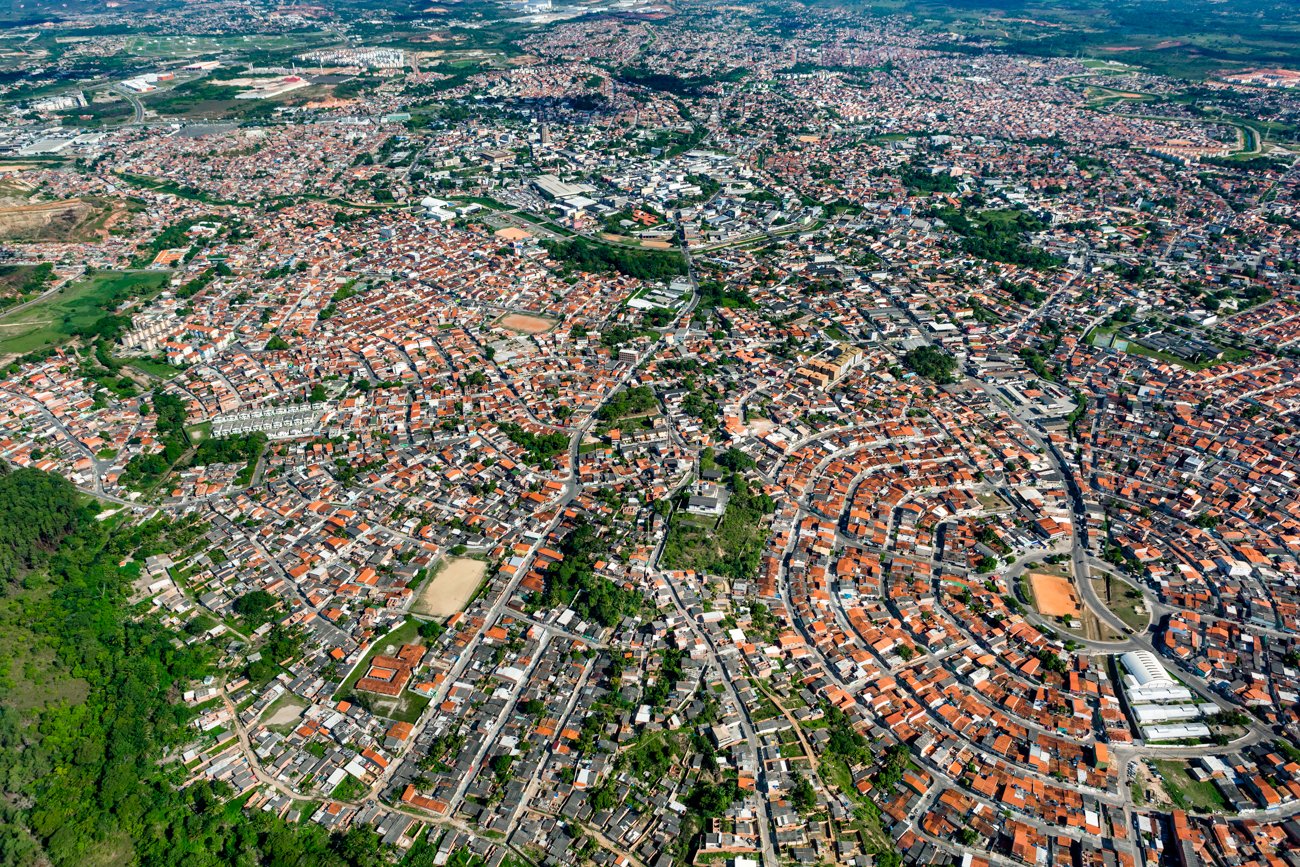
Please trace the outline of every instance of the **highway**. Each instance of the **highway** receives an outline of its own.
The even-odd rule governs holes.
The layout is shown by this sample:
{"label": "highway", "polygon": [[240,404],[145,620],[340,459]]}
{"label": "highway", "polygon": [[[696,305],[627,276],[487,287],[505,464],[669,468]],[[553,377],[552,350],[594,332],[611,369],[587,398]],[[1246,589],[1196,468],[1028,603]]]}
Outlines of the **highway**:
{"label": "highway", "polygon": [[111,90],[124,97],[133,106],[133,118],[125,125],[140,125],[144,123],[145,119],[145,109],[141,101],[136,94],[124,85],[119,83],[112,85]]}

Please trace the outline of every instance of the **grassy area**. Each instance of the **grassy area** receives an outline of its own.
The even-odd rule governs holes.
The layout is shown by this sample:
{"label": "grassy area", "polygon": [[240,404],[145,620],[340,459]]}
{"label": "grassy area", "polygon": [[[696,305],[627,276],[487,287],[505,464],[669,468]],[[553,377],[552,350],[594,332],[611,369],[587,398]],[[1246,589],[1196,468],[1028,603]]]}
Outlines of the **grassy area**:
{"label": "grassy area", "polygon": [[1031,584],[1028,577],[1028,572],[1020,576],[1016,582],[1016,586],[1017,594],[1023,603],[1036,609],[1036,603]]}
{"label": "grassy area", "polygon": [[1003,512],[1010,511],[1012,508],[1009,503],[996,493],[990,493],[986,494],[978,494],[977,498],[980,502],[982,507],[987,511],[994,512]]}
{"label": "grassy area", "polygon": [[331,794],[332,798],[339,800],[349,801],[358,798],[366,792],[366,787],[364,783],[349,774],[335,787]]}
{"label": "grassy area", "polygon": [[1163,779],[1164,788],[1176,806],[1182,809],[1190,809],[1211,812],[1223,809],[1226,803],[1216,787],[1210,782],[1199,782],[1192,779],[1187,771],[1187,767],[1183,762],[1168,760],[1153,760],[1152,764],[1158,769]]}
{"label": "grassy area", "polygon": [[1081,61],[1081,65],[1095,73],[1119,74],[1138,71],[1136,68],[1115,60],[1105,60],[1086,58]]}
{"label": "grassy area", "polygon": [[132,358],[125,361],[127,365],[147,375],[166,380],[174,377],[184,371],[180,368],[158,359],[150,358]]}
{"label": "grassy area", "polygon": [[505,204],[495,199],[489,197],[479,196],[452,196],[448,195],[448,200],[456,202],[471,203],[480,205],[490,210],[505,211],[511,210],[511,206]]}
{"label": "grassy area", "polygon": [[406,691],[396,702],[376,702],[375,710],[380,715],[395,721],[415,724],[430,702],[430,697]]}
{"label": "grassy area", "polygon": [[1097,86],[1087,86],[1084,91],[1088,106],[1098,108],[1128,101],[1135,102],[1152,102],[1155,98],[1148,94],[1123,91]]}
{"label": "grassy area", "polygon": [[722,517],[716,523],[708,518],[678,511],[674,514],[663,552],[663,563],[667,568],[687,570],[729,577],[735,580],[748,580],[756,573],[760,563],[762,548],[768,534],[767,516],[772,504],[762,495],[754,495],[743,489],[733,492]]}
{"label": "grassy area", "polygon": [[371,660],[376,656],[385,654],[390,646],[395,647],[417,640],[420,621],[413,619],[409,619],[401,625],[375,641],[364,657],[344,681],[332,698],[337,701],[350,692],[357,682],[369,669]]}
{"label": "grassy area", "polygon": [[1247,350],[1219,346],[1223,351],[1222,357],[1198,362],[1187,361],[1169,353],[1148,348],[1139,344],[1131,338],[1118,335],[1114,330],[1100,329],[1094,330],[1092,341],[1095,346],[1109,346],[1115,350],[1145,357],[1167,364],[1176,365],[1192,371],[1200,371],[1222,364],[1239,362],[1249,357],[1251,353]]}
{"label": "grassy area", "polygon": [[3,704],[25,717],[53,705],[77,705],[84,701],[89,691],[89,684],[84,680],[73,676],[31,629],[30,616],[26,614],[29,606],[40,604],[48,597],[51,588],[44,581],[27,584],[15,584],[13,591],[0,598],[0,657],[6,662],[0,673],[0,685],[11,686],[14,680],[21,678],[25,688],[9,691]]}
{"label": "grassy area", "polygon": [[[1109,610],[1117,616],[1127,625],[1136,632],[1144,632],[1149,622],[1149,614],[1145,611],[1144,601],[1140,592],[1122,581],[1103,573],[1103,576],[1092,578],[1094,588]],[[1139,611],[1140,606],[1144,611]]]}
{"label": "grassy area", "polygon": [[223,53],[242,53],[252,50],[271,51],[283,49],[301,50],[303,37],[321,38],[329,34],[304,33],[290,35],[268,34],[254,34],[238,36],[141,35],[133,35],[126,39],[125,51],[134,56],[170,59],[195,57]]}
{"label": "grassy area", "polygon": [[0,354],[24,354],[64,344],[82,329],[88,328],[128,298],[149,295],[161,289],[170,275],[164,272],[129,272],[99,271],[88,274],[84,279],[63,287],[47,299],[8,316],[0,317]]}
{"label": "grassy area", "polygon": [[170,180],[154,178],[119,171],[118,176],[124,181],[138,187],[176,196],[176,197],[211,204],[225,204],[230,205],[241,203],[216,197],[205,191],[194,187],[184,186]]}

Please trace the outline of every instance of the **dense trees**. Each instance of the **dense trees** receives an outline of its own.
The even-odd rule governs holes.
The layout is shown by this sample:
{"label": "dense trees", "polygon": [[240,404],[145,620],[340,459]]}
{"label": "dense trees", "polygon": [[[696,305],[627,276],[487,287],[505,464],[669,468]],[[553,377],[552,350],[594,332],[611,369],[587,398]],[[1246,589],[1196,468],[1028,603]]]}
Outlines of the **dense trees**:
{"label": "dense trees", "polygon": [[249,434],[204,440],[197,448],[193,460],[195,465],[205,465],[215,463],[236,463],[253,461],[260,455],[267,442],[266,434],[259,432],[254,432]]}
{"label": "dense trees", "polygon": [[565,451],[569,444],[568,436],[559,432],[536,434],[524,429],[519,425],[507,422],[499,422],[498,427],[510,440],[527,451],[530,459],[534,464],[549,465],[554,457]]}
{"label": "dense trees", "polygon": [[273,618],[273,609],[277,603],[277,598],[272,594],[264,590],[256,590],[245,594],[234,601],[231,608],[246,621],[254,629]]}
{"label": "dense trees", "polygon": [[756,309],[758,305],[743,287],[730,288],[723,281],[715,279],[707,279],[699,282],[698,292],[699,296],[697,310],[702,311],[719,308],[741,308]]}
{"label": "dense trees", "polygon": [[601,344],[611,348],[617,348],[624,344],[650,332],[625,325],[617,324],[601,330]]}
{"label": "dense trees", "polygon": [[544,241],[543,245],[552,258],[575,269],[592,273],[616,272],[634,278],[646,280],[664,280],[687,273],[686,262],[679,253],[667,251],[653,251],[593,243],[580,238],[566,241]]}
{"label": "dense trees", "polygon": [[[185,800],[165,786],[153,749],[176,742],[187,712],[165,700],[168,690],[203,673],[205,660],[200,650],[177,648],[170,635],[155,624],[127,619],[124,602],[130,583],[117,565],[138,546],[156,539],[163,528],[158,523],[115,533],[80,508],[69,521],[69,502],[77,496],[66,480],[22,470],[0,480],[0,500],[27,517],[26,525],[47,528],[43,546],[55,545],[30,564],[43,572],[23,575],[23,585],[9,584],[9,594],[22,594],[34,638],[53,648],[63,676],[84,680],[90,691],[82,704],[47,706],[32,720],[9,720],[13,736],[0,745],[4,785],[10,797],[28,799],[32,806],[21,819],[55,864],[83,863],[92,851],[150,846],[150,830],[162,817],[155,814]],[[21,536],[5,539],[4,555],[16,559],[38,542]],[[12,826],[5,833],[12,843],[24,835]],[[47,531],[57,525],[61,535],[55,542]],[[160,854],[153,863],[166,863]]]}
{"label": "dense trees", "polygon": [[0,309],[10,306],[29,296],[42,292],[55,276],[52,263],[45,262],[34,266],[20,265],[0,265],[0,288],[10,290],[0,301]]}
{"label": "dense trees", "polygon": [[619,80],[630,84],[679,96],[688,97],[698,96],[704,89],[723,82],[734,82],[742,80],[749,72],[742,67],[737,67],[719,75],[696,75],[685,77],[641,67],[624,66],[614,74]]}
{"label": "dense trees", "polygon": [[904,364],[913,371],[938,384],[946,384],[956,382],[956,361],[951,355],[932,345],[925,345],[908,351],[903,358]]}
{"label": "dense trees", "polygon": [[262,432],[253,432],[246,434],[205,440],[201,442],[190,459],[188,464],[200,466],[217,463],[244,463],[245,465],[236,478],[235,483],[241,485],[249,483],[252,479],[256,465],[266,447],[269,438]]}
{"label": "dense trees", "polygon": [[753,458],[739,449],[731,447],[715,458],[715,463],[719,466],[734,472],[753,468],[757,465]]}
{"label": "dense trees", "polygon": [[850,766],[870,759],[870,752],[865,737],[853,726],[852,722],[843,711],[832,705],[825,705],[824,710],[829,725],[830,735],[826,746],[830,753],[844,759]]}
{"label": "dense trees", "polygon": [[801,814],[806,815],[812,812],[816,806],[816,792],[809,780],[801,774],[795,773],[795,782],[791,791],[791,804]]}
{"label": "dense trees", "polygon": [[540,608],[550,608],[562,605],[572,608],[583,619],[595,621],[603,626],[612,627],[640,609],[643,601],[639,593],[620,587],[605,577],[595,574],[595,561],[604,544],[592,526],[584,522],[579,524],[565,539],[561,547],[564,559],[551,565],[546,574],[544,588],[532,601]]}
{"label": "dense trees", "polygon": [[910,165],[903,168],[899,174],[899,181],[913,193],[952,193],[957,191],[958,185],[956,178],[948,172],[935,172],[928,167],[921,165]]}
{"label": "dense trees", "polygon": [[[294,825],[262,812],[245,815],[224,785],[198,782],[182,790],[177,785],[184,773],[178,764],[160,764],[166,752],[189,739],[191,710],[171,703],[168,696],[211,671],[206,650],[185,645],[154,620],[133,617],[127,605],[135,570],[121,566],[173,548],[190,529],[156,520],[134,526],[96,520],[67,481],[29,469],[0,475],[0,560],[10,568],[2,585],[6,603],[0,607],[0,635],[13,645],[44,648],[0,682],[0,863],[15,867],[138,864],[144,867],[233,867],[257,863],[297,867],[379,867],[390,862],[384,847],[368,828],[333,835],[316,825]],[[23,712],[31,686],[25,679],[39,675],[52,701]]]}
{"label": "dense trees", "polygon": [[1027,246],[1021,242],[1022,234],[1039,231],[1046,227],[1042,221],[1022,211],[1010,210],[978,212],[973,218],[967,216],[966,212],[947,207],[935,213],[946,225],[962,238],[961,247],[969,255],[978,258],[1044,270],[1054,269],[1063,264],[1061,259],[1038,248]]}
{"label": "dense trees", "polygon": [[704,818],[715,818],[721,815],[733,804],[744,799],[745,793],[734,776],[730,776],[721,783],[711,784],[702,780],[696,783],[687,797],[686,805],[690,811]]}
{"label": "dense trees", "polygon": [[598,418],[605,421],[612,421],[625,417],[645,413],[657,408],[657,403],[653,389],[648,386],[636,386],[615,394],[597,413]]}
{"label": "dense trees", "polygon": [[11,581],[23,570],[32,568],[78,525],[83,510],[74,487],[61,478],[32,469],[20,469],[0,476],[0,580]]}
{"label": "dense trees", "polygon": [[889,746],[880,757],[879,767],[875,775],[875,784],[886,792],[892,792],[902,779],[902,775],[909,762],[909,750],[905,745],[896,743]]}
{"label": "dense trees", "polygon": [[663,706],[667,701],[671,691],[682,678],[684,673],[682,662],[685,657],[684,652],[674,647],[667,647],[662,652],[662,665],[660,671],[653,684],[643,692],[642,703],[658,708]]}

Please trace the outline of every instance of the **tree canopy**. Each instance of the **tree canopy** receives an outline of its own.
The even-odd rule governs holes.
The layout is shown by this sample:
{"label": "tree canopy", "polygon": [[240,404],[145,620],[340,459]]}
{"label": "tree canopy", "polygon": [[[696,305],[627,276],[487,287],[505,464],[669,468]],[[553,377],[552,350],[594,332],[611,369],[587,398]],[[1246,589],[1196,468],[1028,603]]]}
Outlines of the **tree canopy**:
{"label": "tree canopy", "polygon": [[955,374],[957,365],[954,357],[935,346],[925,345],[908,351],[903,358],[904,364],[918,374],[938,384],[953,383],[957,381]]}

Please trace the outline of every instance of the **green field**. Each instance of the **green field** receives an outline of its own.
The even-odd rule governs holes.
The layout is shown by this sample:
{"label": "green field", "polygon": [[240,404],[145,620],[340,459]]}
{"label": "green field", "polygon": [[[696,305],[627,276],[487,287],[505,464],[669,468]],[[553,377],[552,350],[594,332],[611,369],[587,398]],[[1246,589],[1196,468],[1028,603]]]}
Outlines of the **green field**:
{"label": "green field", "polygon": [[181,373],[182,369],[155,358],[131,358],[126,363],[131,367],[147,375],[166,380],[172,378]]}
{"label": "green field", "polygon": [[1182,761],[1162,760],[1153,760],[1152,764],[1158,769],[1162,776],[1165,790],[1178,808],[1211,812],[1223,809],[1226,803],[1217,788],[1210,782],[1197,782],[1189,776],[1186,765]]}
{"label": "green field", "polygon": [[91,273],[81,280],[65,287],[41,302],[0,318],[0,355],[20,355],[64,344],[81,329],[91,326],[103,316],[109,314],[123,301],[134,296],[146,295],[158,291],[166,282],[170,274],[160,271],[100,271]]}
{"label": "green field", "polygon": [[417,694],[408,690],[399,698],[395,700],[380,699],[374,702],[374,711],[380,716],[399,722],[416,723],[431,701],[430,697]]}
{"label": "green field", "polygon": [[1103,573],[1098,577],[1091,578],[1094,588],[1108,609],[1117,616],[1134,631],[1139,632],[1146,630],[1150,620],[1149,614],[1137,610],[1143,603],[1142,594],[1126,583],[1115,578],[1109,578]]}
{"label": "green field", "polygon": [[278,106],[301,105],[329,94],[330,88],[323,86],[308,86],[277,95],[254,99],[236,99],[237,95],[245,91],[245,87],[205,78],[186,82],[169,89],[158,90],[143,97],[145,106],[163,116],[191,119],[221,120],[225,119],[269,117]]}
{"label": "green field", "polygon": [[302,50],[304,37],[321,36],[326,34],[303,34],[285,35],[258,34],[252,35],[222,37],[206,36],[154,35],[137,35],[126,39],[125,51],[136,56],[168,59],[197,57],[222,53],[236,53],[258,51]]}
{"label": "green field", "polygon": [[171,180],[154,178],[118,171],[117,176],[129,184],[186,199],[212,204],[241,204],[237,202],[219,198],[199,189],[180,185]]}

